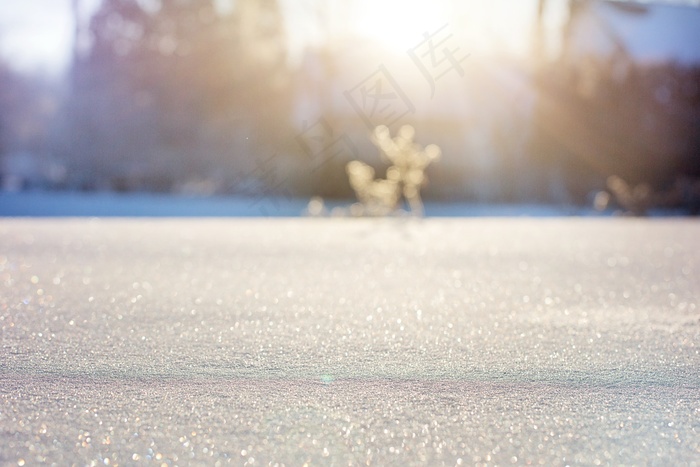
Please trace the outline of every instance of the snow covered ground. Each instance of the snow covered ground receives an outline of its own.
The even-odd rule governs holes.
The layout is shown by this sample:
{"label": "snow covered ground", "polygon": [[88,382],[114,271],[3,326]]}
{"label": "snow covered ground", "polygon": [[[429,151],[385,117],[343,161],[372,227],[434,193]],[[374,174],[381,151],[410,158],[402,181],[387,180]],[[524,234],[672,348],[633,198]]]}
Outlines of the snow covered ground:
{"label": "snow covered ground", "polygon": [[[305,213],[309,199],[278,196],[222,197],[195,197],[138,193],[122,194],[106,193],[52,192],[33,191],[35,192],[0,193],[0,216],[83,217],[297,217]],[[534,216],[599,215],[592,208],[562,207],[547,205],[528,205],[524,204],[502,205],[426,202],[426,216],[452,217],[457,216]],[[327,201],[328,208],[347,208],[353,201]]]}
{"label": "snow covered ground", "polygon": [[514,465],[700,465],[700,222],[680,219],[296,219],[0,219],[0,465],[140,464],[147,461],[163,465]]}

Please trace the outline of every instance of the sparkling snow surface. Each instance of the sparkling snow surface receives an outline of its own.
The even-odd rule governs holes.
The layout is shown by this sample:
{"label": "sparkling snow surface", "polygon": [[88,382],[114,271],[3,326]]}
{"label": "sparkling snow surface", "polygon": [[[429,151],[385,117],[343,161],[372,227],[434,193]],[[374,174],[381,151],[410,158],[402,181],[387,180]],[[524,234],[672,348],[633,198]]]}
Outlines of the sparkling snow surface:
{"label": "sparkling snow surface", "polygon": [[408,219],[60,220],[0,219],[0,465],[72,464],[235,465],[344,465],[605,464],[700,465],[700,222],[685,220],[589,219]]}

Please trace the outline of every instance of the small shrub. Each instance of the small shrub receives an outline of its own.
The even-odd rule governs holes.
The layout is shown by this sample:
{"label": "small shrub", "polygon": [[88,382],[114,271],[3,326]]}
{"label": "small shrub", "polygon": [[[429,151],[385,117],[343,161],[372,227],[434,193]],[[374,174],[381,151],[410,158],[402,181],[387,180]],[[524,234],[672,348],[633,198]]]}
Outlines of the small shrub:
{"label": "small shrub", "polygon": [[363,215],[385,215],[395,211],[403,196],[412,214],[423,215],[423,204],[419,191],[426,181],[425,170],[431,162],[439,159],[441,151],[437,145],[431,144],[424,148],[413,141],[415,132],[412,126],[406,125],[401,127],[396,137],[392,138],[389,129],[384,125],[376,127],[372,135],[372,141],[392,164],[387,170],[387,179],[375,179],[374,169],[365,163],[358,161],[352,161],[345,166],[349,177],[350,184],[363,208]]}

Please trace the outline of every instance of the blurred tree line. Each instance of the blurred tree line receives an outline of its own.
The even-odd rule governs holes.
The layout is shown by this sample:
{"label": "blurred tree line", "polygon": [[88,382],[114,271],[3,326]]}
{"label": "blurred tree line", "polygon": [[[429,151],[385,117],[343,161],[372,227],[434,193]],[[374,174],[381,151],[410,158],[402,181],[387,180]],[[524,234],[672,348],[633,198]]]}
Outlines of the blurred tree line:
{"label": "blurred tree line", "polygon": [[[80,0],[73,0],[76,29],[73,61],[63,86],[52,90],[54,109],[36,109],[44,104],[36,93],[39,83],[0,66],[0,154],[12,153],[17,145],[34,154],[42,154],[50,143],[53,158],[60,161],[65,170],[55,184],[69,189],[91,189],[167,191],[181,189],[189,183],[202,192],[238,192],[257,188],[244,185],[257,177],[264,184],[256,157],[264,158],[283,150],[285,142],[289,143],[290,83],[282,19],[277,0],[240,0],[229,3],[213,0],[104,0],[98,10],[87,20],[80,17]],[[41,129],[43,135],[28,134]]]}
{"label": "blurred tree line", "polygon": [[[5,188],[39,187],[90,190],[186,192],[204,194],[300,195],[351,196],[344,165],[349,160],[375,155],[364,124],[343,97],[343,90],[357,87],[354,71],[374,67],[382,55],[376,45],[345,38],[345,42],[331,40],[329,5],[321,0],[308,0],[295,5],[324,31],[325,45],[305,49],[301,62],[290,69],[282,12],[277,0],[102,0],[96,12],[83,18],[82,0],[72,0],[76,26],[73,59],[64,80],[57,82],[34,76],[21,76],[0,63],[0,180]],[[473,61],[465,77],[450,89],[457,105],[431,105],[411,117],[423,140],[438,143],[444,150],[443,162],[435,166],[425,193],[433,199],[509,202],[589,203],[612,174],[632,185],[648,184],[649,190],[674,194],[663,199],[697,199],[700,188],[698,167],[700,68],[668,62],[652,66],[638,64],[614,31],[587,30],[595,3],[569,2],[569,19],[557,34],[562,50],[545,60],[545,36],[541,17],[548,2],[539,0],[532,69],[510,58]],[[611,56],[577,50],[576,44],[594,36],[607,37],[617,51]],[[642,12],[648,7],[636,6],[628,19],[653,24]],[[692,178],[691,189],[676,189],[679,175]],[[400,76],[402,84],[421,84],[422,76]],[[627,12],[631,6],[614,3]],[[607,24],[599,18],[591,24]]]}
{"label": "blurred tree line", "polygon": [[[531,164],[541,176],[550,176],[550,185],[559,184],[575,202],[586,201],[592,187],[601,187],[602,180],[620,207],[631,212],[642,213],[651,208],[685,208],[697,214],[700,199],[700,65],[697,60],[686,64],[669,55],[662,61],[646,61],[635,58],[632,41],[644,39],[643,33],[656,35],[663,41],[664,25],[659,23],[660,5],[644,5],[631,2],[594,3],[577,0],[569,3],[569,19],[564,25],[562,50],[556,58],[540,63],[534,77],[538,100],[533,117],[533,133],[527,150],[532,156]],[[614,18],[623,18],[642,32],[626,39]],[[583,46],[591,43],[590,37],[596,37],[610,48],[608,53]],[[665,7],[678,20],[683,18],[684,9]],[[547,2],[539,1],[540,11]],[[631,196],[636,187],[639,196]],[[690,30],[688,24],[678,26]]]}
{"label": "blurred tree line", "polygon": [[[51,128],[58,108],[60,91],[56,83],[42,76],[26,76],[15,71],[0,60],[0,188],[21,189],[23,184],[39,183],[44,180],[56,179],[62,176],[56,164],[49,163],[38,166],[39,162],[34,155],[46,157],[50,151],[52,140]],[[21,179],[16,177],[2,177],[5,172],[21,175]],[[13,154],[13,159],[7,159],[3,156]]]}

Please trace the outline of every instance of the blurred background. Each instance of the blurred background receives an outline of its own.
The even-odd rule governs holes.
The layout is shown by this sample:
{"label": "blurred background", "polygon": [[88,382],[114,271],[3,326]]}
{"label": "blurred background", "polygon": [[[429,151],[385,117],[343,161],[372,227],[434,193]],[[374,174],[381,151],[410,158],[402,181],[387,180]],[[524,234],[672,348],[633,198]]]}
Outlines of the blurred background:
{"label": "blurred background", "polygon": [[219,196],[353,199],[345,167],[350,160],[360,160],[375,168],[378,177],[385,177],[387,164],[369,138],[374,126],[387,124],[393,135],[403,124],[412,124],[419,145],[437,144],[442,150],[441,160],[428,167],[423,199],[442,203],[539,204],[606,207],[617,204],[631,211],[660,206],[697,214],[700,190],[700,1],[653,2],[552,0],[418,0],[411,2],[390,0],[25,0],[0,4],[0,188],[5,192],[156,193]]}

